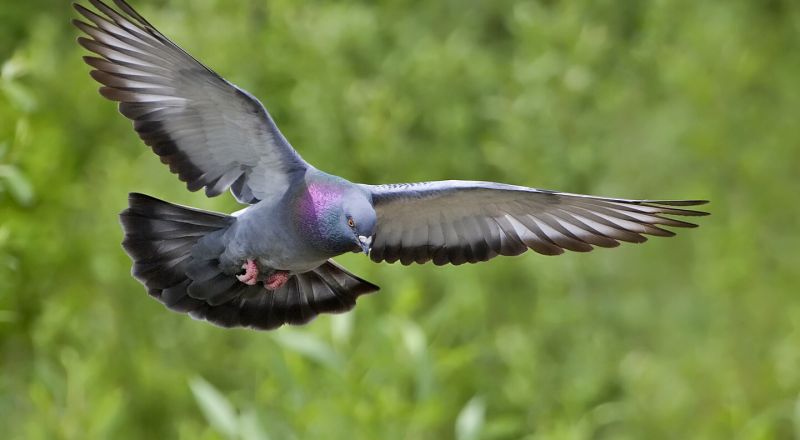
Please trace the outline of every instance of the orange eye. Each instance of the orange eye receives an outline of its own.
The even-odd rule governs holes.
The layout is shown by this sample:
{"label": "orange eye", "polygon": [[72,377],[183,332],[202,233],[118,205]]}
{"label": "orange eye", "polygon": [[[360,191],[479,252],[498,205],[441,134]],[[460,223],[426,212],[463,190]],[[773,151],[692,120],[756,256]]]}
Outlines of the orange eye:
{"label": "orange eye", "polygon": [[348,220],[348,224],[351,228],[355,226],[355,223],[352,218],[349,218]]}

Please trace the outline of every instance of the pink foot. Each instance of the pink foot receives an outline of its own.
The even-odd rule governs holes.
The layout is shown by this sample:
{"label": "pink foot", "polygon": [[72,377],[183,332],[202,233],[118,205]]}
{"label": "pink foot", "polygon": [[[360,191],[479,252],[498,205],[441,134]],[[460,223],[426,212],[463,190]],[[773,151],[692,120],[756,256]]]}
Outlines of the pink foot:
{"label": "pink foot", "polygon": [[254,260],[248,259],[242,266],[246,273],[236,276],[239,281],[245,284],[250,285],[254,285],[258,282],[257,278],[259,274],[259,270]]}
{"label": "pink foot", "polygon": [[272,291],[279,289],[282,286],[289,280],[290,276],[289,272],[277,270],[268,276],[264,283],[265,289]]}

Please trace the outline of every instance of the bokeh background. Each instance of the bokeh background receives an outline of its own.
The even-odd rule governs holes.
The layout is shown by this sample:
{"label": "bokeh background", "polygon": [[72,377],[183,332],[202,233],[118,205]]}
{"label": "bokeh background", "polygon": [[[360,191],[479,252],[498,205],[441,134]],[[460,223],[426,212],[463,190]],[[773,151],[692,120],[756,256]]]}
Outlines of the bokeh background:
{"label": "bokeh background", "polygon": [[702,226],[673,238],[552,258],[533,254],[458,267],[376,265],[354,254],[338,261],[384,288],[346,315],[321,317],[304,327],[265,332],[220,329],[165,310],[130,275],[117,218],[131,190],[177,202],[225,212],[239,209],[229,194],[213,199],[189,191],[142,145],[113,104],[98,96],[69,21],[74,15],[68,1],[29,0],[0,2],[0,434],[10,439],[170,438],[193,439],[630,439],[653,438],[783,439],[800,437],[800,234],[800,3],[792,0],[490,1],[137,0],[132,3],[169,37],[233,82],[260,96],[294,146],[314,165],[352,180],[373,183],[454,178],[498,181],[544,188],[632,198],[708,198],[713,216],[699,219]]}

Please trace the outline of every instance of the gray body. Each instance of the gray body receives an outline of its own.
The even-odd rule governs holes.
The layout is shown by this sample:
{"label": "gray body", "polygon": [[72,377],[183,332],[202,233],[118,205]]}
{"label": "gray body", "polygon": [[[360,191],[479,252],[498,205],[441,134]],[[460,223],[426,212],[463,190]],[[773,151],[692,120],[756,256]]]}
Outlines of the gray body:
{"label": "gray body", "polygon": [[279,195],[260,201],[242,211],[237,217],[236,221],[223,237],[226,246],[221,258],[221,262],[227,273],[236,273],[247,258],[255,258],[263,267],[294,272],[305,272],[314,268],[334,255],[328,255],[303,240],[297,228],[289,227],[292,223],[287,207],[290,203],[288,195]]}
{"label": "gray body", "polygon": [[280,210],[287,201],[281,199],[277,200],[264,200],[245,210],[222,238],[227,245],[220,259],[223,269],[228,273],[237,273],[247,258],[255,259],[264,268],[302,273],[317,267],[330,258],[335,256],[316,248],[310,243],[305,242],[299,232],[292,228],[290,220],[286,214]]}
{"label": "gray body", "polygon": [[324,173],[312,168],[296,176],[292,185],[283,193],[275,193],[239,212],[236,216],[236,221],[220,239],[226,244],[220,259],[223,269],[228,273],[237,273],[246,259],[256,259],[264,269],[288,271],[292,273],[303,273],[313,269],[341,253],[327,249],[318,241],[310,240],[307,234],[300,228],[294,211],[297,198],[308,196],[308,187],[319,182],[334,182],[344,190],[361,191],[359,187],[343,179]]}

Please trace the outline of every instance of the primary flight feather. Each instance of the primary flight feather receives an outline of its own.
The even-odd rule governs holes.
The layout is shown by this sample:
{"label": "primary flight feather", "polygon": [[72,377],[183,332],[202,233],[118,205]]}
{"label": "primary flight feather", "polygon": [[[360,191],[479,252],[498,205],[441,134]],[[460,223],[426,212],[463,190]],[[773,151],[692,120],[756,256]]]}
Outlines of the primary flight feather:
{"label": "primary flight feather", "polygon": [[699,200],[626,200],[556,192],[490,182],[450,181],[381,185],[356,184],[318,170],[303,160],[283,136],[262,104],[253,96],[222,78],[167,38],[123,0],[114,0],[115,9],[99,0],[90,0],[96,12],[77,4],[75,8],[87,21],[72,22],[87,35],[77,41],[96,56],[84,57],[104,97],[119,102],[119,111],[132,121],[137,134],[193,192],[203,188],[211,198],[229,189],[238,201],[249,206],[233,216],[180,206],[132,192],[128,208],[120,214],[125,234],[123,245],[134,262],[132,273],[152,295],[169,308],[226,327],[242,326],[264,329],[307,322],[319,314],[351,310],[359,295],[377,291],[378,287],[348,272],[330,259],[350,251],[367,253],[374,262],[457,264],[485,261],[499,255],[517,255],[529,249],[548,255],[618,246],[620,242],[644,242],[647,235],[670,236],[675,234],[663,227],[696,227],[671,216],[699,216],[707,213],[685,208],[707,202]]}

